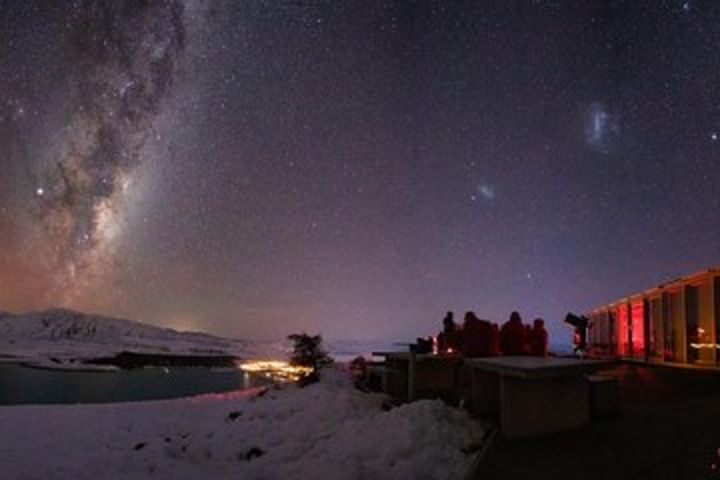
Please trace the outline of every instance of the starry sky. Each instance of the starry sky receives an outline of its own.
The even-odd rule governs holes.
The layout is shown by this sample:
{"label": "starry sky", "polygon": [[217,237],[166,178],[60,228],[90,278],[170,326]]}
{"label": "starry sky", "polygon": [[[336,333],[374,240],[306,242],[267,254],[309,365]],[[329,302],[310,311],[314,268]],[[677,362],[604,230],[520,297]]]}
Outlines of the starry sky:
{"label": "starry sky", "polygon": [[436,332],[446,310],[473,310],[482,318],[503,322],[515,308],[528,320],[544,317],[554,342],[570,337],[561,321],[568,310],[580,311],[720,262],[720,49],[720,2],[692,0],[357,1],[353,0],[195,1],[0,0],[0,309],[18,311],[60,306],[132,318],[159,325],[248,338],[273,338],[303,329],[333,338],[408,339]]}

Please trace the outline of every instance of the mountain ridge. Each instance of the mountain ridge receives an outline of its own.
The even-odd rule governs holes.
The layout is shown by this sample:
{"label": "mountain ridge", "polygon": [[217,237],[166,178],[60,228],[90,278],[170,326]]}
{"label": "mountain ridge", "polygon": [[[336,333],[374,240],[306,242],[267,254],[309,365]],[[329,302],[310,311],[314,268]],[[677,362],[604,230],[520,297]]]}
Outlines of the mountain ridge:
{"label": "mountain ridge", "polygon": [[222,356],[243,357],[251,348],[249,343],[241,340],[224,338],[201,332],[184,332],[127,319],[85,313],[63,308],[56,308],[41,311],[18,314],[0,312],[0,360],[8,362],[16,361],[41,366],[48,364],[65,366],[83,364],[92,359],[114,356],[123,353],[187,356]]}

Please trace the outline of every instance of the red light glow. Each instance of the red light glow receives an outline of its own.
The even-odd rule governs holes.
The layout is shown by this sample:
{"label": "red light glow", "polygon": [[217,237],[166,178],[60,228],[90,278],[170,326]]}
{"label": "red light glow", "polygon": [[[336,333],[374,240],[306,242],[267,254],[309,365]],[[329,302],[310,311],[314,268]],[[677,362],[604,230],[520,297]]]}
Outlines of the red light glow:
{"label": "red light glow", "polygon": [[628,343],[629,335],[629,319],[627,304],[618,305],[616,312],[617,316],[617,349],[618,355],[624,356],[628,354],[629,347]]}
{"label": "red light glow", "polygon": [[632,354],[636,356],[640,356],[644,355],[645,344],[644,329],[644,302],[641,300],[632,302],[631,307],[631,319],[632,341]]}

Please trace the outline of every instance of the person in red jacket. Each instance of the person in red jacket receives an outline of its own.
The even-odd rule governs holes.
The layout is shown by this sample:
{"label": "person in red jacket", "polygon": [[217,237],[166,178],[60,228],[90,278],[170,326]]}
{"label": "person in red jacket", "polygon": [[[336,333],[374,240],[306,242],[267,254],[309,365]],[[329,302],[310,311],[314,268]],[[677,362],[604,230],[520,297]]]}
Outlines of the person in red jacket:
{"label": "person in red jacket", "polygon": [[503,355],[523,355],[525,342],[525,329],[520,316],[518,312],[514,311],[511,314],[510,319],[500,328],[500,348]]}
{"label": "person in red jacket", "polygon": [[544,320],[539,318],[534,320],[529,340],[530,350],[530,354],[536,356],[544,356],[547,354],[548,346],[548,334],[544,326]]}
{"label": "person in red jacket", "polygon": [[484,357],[489,356],[491,351],[492,331],[492,327],[489,321],[479,319],[474,312],[470,311],[466,314],[462,330],[463,343],[462,348],[463,355],[467,357]]}

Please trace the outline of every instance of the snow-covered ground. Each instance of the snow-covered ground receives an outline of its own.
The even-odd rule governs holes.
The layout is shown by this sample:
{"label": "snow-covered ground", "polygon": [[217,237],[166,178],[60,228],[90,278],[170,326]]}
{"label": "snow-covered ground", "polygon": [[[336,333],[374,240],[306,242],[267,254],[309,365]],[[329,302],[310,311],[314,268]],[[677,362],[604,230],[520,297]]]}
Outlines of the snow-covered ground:
{"label": "snow-covered ground", "polygon": [[68,310],[57,309],[47,311],[17,315],[0,313],[0,361],[25,363],[56,368],[88,367],[82,364],[83,360],[114,355],[123,351],[142,353],[188,355],[231,355],[241,357],[257,356],[250,342],[222,338],[198,332],[180,332],[128,320],[85,314]]}
{"label": "snow-covered ground", "polygon": [[336,368],[324,370],[321,382],[301,389],[291,385],[270,389],[259,397],[246,392],[202,396],[178,400],[101,405],[23,406],[0,407],[0,476],[9,479],[176,479],[447,479],[462,478],[474,455],[465,452],[481,439],[482,429],[462,411],[446,406],[439,401],[420,401],[385,411],[382,407],[385,396],[357,391],[345,372]]}

